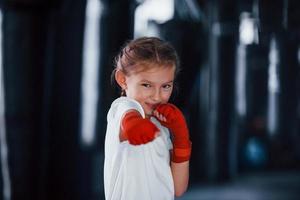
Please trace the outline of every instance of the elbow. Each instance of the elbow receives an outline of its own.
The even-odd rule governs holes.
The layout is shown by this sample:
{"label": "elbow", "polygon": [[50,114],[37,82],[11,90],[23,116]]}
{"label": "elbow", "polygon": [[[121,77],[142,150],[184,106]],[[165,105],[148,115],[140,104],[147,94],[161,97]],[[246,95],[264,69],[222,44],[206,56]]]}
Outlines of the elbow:
{"label": "elbow", "polygon": [[175,196],[177,197],[181,197],[186,191],[186,187],[185,189],[177,190],[175,192]]}

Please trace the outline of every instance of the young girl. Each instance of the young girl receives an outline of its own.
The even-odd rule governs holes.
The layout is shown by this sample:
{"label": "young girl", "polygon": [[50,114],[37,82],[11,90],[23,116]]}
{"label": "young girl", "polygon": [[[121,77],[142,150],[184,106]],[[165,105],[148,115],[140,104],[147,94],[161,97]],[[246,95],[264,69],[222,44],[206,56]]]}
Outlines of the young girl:
{"label": "young girl", "polygon": [[105,141],[104,183],[106,200],[172,200],[176,196],[180,196],[187,190],[189,175],[189,162],[191,151],[191,144],[187,126],[183,114],[175,105],[168,103],[170,97],[174,86],[174,80],[178,70],[178,58],[174,48],[167,43],[157,38],[151,37],[143,37],[130,42],[121,50],[120,54],[116,57],[115,68],[112,75],[122,90],[122,96],[113,102],[107,116],[108,122]]}

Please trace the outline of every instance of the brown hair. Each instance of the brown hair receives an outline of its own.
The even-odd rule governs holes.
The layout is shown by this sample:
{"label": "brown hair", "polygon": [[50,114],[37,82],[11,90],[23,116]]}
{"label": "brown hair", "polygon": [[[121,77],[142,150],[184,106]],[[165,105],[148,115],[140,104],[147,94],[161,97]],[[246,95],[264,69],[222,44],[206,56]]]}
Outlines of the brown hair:
{"label": "brown hair", "polygon": [[155,37],[142,37],[137,39],[127,42],[123,47],[120,52],[115,58],[114,65],[114,69],[111,76],[112,81],[114,81],[114,77],[116,70],[121,70],[126,76],[133,72],[138,72],[149,69],[149,67],[168,67],[175,66],[175,77],[179,71],[179,59],[175,49],[167,42]]}

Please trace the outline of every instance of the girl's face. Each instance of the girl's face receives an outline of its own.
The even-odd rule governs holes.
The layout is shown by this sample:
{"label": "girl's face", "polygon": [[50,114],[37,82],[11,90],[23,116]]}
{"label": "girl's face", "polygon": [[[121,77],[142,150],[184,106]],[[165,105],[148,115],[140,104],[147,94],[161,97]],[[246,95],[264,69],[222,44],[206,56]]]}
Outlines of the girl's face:
{"label": "girl's face", "polygon": [[173,89],[173,85],[175,72],[175,66],[168,67],[154,67],[140,72],[132,73],[129,75],[124,75],[124,85],[120,87],[126,90],[126,96],[130,98],[134,99],[140,103],[143,108],[145,113],[147,117],[151,116],[153,111],[157,105],[163,103],[167,103],[171,95]]}

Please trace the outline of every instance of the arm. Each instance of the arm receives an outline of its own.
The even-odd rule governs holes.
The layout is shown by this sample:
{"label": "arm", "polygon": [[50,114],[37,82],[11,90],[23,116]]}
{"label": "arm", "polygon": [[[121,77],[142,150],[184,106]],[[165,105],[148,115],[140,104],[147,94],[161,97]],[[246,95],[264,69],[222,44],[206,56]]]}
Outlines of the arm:
{"label": "arm", "polygon": [[186,162],[179,163],[171,162],[171,169],[174,182],[175,194],[176,197],[182,196],[185,192],[187,190],[189,178],[189,161],[184,161]]}
{"label": "arm", "polygon": [[174,182],[175,194],[177,196],[181,196],[186,190],[188,185],[189,175],[189,161],[191,153],[191,143],[189,137],[189,132],[183,115],[179,109],[175,105],[167,103],[169,104],[163,104],[159,105],[153,113],[156,118],[165,126],[169,128],[172,135],[173,149],[171,152],[171,169],[173,177]]}

